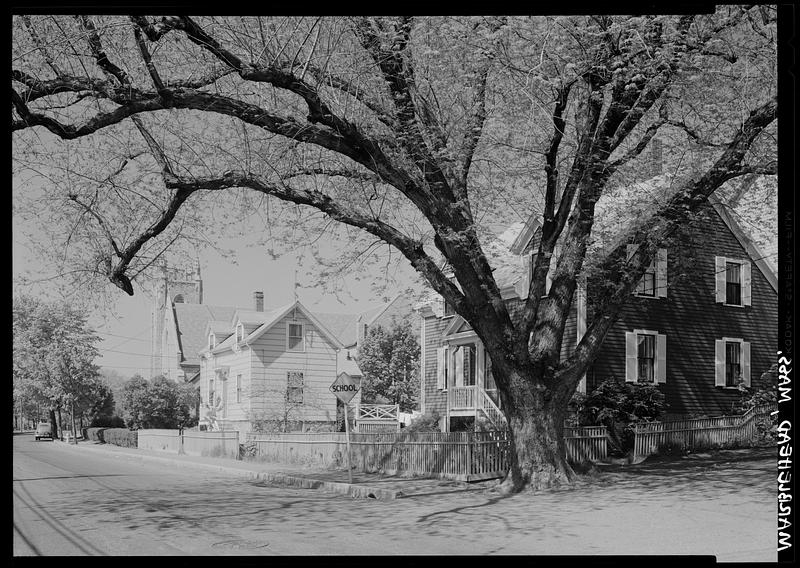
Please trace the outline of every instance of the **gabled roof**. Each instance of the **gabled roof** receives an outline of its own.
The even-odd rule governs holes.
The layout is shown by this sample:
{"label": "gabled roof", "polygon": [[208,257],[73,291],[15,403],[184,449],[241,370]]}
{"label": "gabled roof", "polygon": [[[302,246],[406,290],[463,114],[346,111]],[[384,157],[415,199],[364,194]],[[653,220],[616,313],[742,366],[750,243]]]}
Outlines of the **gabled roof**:
{"label": "gabled roof", "polygon": [[225,320],[230,318],[236,308],[201,304],[176,303],[173,308],[180,348],[185,362],[189,364],[200,364],[198,355],[207,345],[208,336],[207,329],[207,321],[212,320]]}
{"label": "gabled roof", "polygon": [[778,286],[777,271],[772,265],[767,256],[763,254],[759,248],[742,228],[734,218],[728,206],[722,203],[713,193],[708,199],[709,202],[751,258],[752,262],[756,264],[775,291],[778,292]]}
{"label": "gabled roof", "polygon": [[232,329],[239,321],[246,325],[260,325],[270,319],[272,310],[267,312],[248,309],[242,309],[240,308],[235,311],[229,321],[229,325]]}
{"label": "gabled roof", "polygon": [[294,309],[299,310],[317,329],[323,335],[328,339],[335,348],[342,349],[344,346],[338,338],[316,317],[298,300],[297,300],[288,305],[269,312],[269,319],[262,324],[245,338],[245,343],[250,344],[280,321]]}
{"label": "gabled roof", "polygon": [[[610,188],[597,203],[595,211],[595,223],[593,228],[591,249],[613,250],[620,241],[620,237],[624,237],[630,224],[643,221],[652,216],[654,204],[663,203],[672,196],[678,187],[671,174],[663,174],[638,183]],[[719,199],[716,194],[711,194],[708,201],[773,287],[777,291],[777,270],[769,259],[755,243],[753,238],[741,226],[735,219],[736,213]],[[511,251],[517,254],[522,254],[541,225],[538,220],[539,213],[533,212],[511,247]],[[513,276],[515,270],[508,270],[504,273],[500,273],[500,269],[494,273],[499,286],[503,288],[500,279],[516,282],[519,278]],[[650,199],[642,200],[641,195],[647,195]]]}
{"label": "gabled roof", "polygon": [[357,325],[359,313],[344,314],[340,313],[314,312],[318,319],[328,330],[335,335],[344,346],[351,346],[357,343]]}

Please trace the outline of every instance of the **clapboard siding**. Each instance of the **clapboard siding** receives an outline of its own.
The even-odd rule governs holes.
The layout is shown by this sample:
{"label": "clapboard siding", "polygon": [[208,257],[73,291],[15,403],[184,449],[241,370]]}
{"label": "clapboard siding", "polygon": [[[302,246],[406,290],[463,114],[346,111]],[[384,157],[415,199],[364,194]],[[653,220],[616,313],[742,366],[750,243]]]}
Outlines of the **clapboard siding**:
{"label": "clapboard siding", "polygon": [[[304,376],[303,404],[292,408],[290,419],[308,421],[334,421],[336,417],[336,398],[329,392],[329,387],[336,377],[337,369],[336,351],[325,336],[298,310],[294,317],[290,313],[251,344],[252,360],[252,372],[253,412],[261,414],[265,419],[281,419],[288,409],[286,403],[287,375],[288,371],[302,371]],[[286,335],[288,321],[299,321],[305,325],[305,352],[286,352]]]}
{"label": "clapboard siding", "polygon": [[[730,412],[732,404],[740,398],[738,390],[715,387],[715,340],[725,337],[739,338],[751,343],[751,384],[755,387],[762,373],[771,366],[777,346],[777,294],[727,226],[711,206],[707,206],[698,220],[692,223],[692,238],[683,240],[679,250],[674,245],[668,249],[668,293],[666,298],[650,299],[633,298],[623,309],[618,320],[606,337],[600,354],[588,375],[590,391],[606,378],[625,379],[625,332],[640,329],[654,330],[667,336],[667,360],[666,383],[658,386],[665,394],[669,415],[712,415]],[[715,303],[715,255],[752,261],[752,305],[748,307],[731,307]]]}

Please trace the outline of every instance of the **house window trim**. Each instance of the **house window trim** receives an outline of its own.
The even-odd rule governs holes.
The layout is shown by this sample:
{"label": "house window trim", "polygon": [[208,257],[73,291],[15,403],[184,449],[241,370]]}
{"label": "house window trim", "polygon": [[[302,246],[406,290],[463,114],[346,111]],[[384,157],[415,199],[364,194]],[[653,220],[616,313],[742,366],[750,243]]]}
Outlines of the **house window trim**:
{"label": "house window trim", "polygon": [[239,322],[236,327],[236,343],[239,343],[244,342],[245,336],[244,324],[241,322]]}
{"label": "house window trim", "polygon": [[[752,306],[752,264],[749,259],[727,257],[723,256],[715,256],[715,289],[716,303],[720,304],[725,307],[744,309]],[[727,263],[738,264],[740,267],[740,292],[741,304],[732,304],[727,301]],[[718,300],[721,295],[722,301]]]}
{"label": "house window trim", "polygon": [[[635,329],[626,333],[626,365],[625,382],[647,385],[667,384],[667,377],[666,372],[667,364],[666,341],[667,335],[656,330],[644,329]],[[653,382],[642,382],[638,381],[638,341],[634,342],[635,356],[631,358],[637,363],[635,364],[636,373],[633,379],[629,381],[629,375],[627,367],[627,360],[629,358],[627,343],[627,334],[632,333],[635,339],[639,335],[650,335],[654,337],[654,349]],[[663,380],[658,379],[663,375]]]}
{"label": "house window trim", "polygon": [[215,333],[211,332],[208,337],[208,348],[213,350],[216,346],[216,337]]}
{"label": "house window trim", "polygon": [[[305,405],[305,382],[304,371],[298,370],[286,370],[286,402],[290,404]],[[297,373],[300,377],[301,383],[299,387],[290,385],[289,381],[291,373]],[[299,388],[301,401],[290,400],[290,389],[298,389]]]}
{"label": "house window trim", "polygon": [[[738,343],[740,346],[740,368],[742,372],[743,383],[746,388],[750,388],[752,384],[752,358],[751,349],[752,343],[741,338],[731,337],[723,337],[715,340],[715,344],[718,341],[722,343],[723,354],[722,365],[722,380],[726,379],[724,370],[727,358],[725,355],[725,345],[728,343]],[[726,384],[716,384],[716,376],[715,378],[715,388],[725,390],[738,391],[740,387],[738,385],[730,386]],[[745,380],[745,368],[747,368],[747,377]]]}
{"label": "house window trim", "polygon": [[[285,344],[287,352],[306,352],[306,330],[304,322],[296,320],[288,320],[286,326],[286,340]],[[290,336],[290,330],[292,325],[299,325],[301,330],[300,329],[301,348],[290,348],[290,337],[298,337],[296,336]]]}
{"label": "house window trim", "polygon": [[[653,259],[646,269],[643,275],[630,295],[638,298],[651,299],[657,300],[667,298],[668,277],[667,270],[667,249],[659,246]],[[652,274],[653,278],[653,294],[640,293],[639,289],[647,274]],[[638,248],[639,244],[628,244],[626,251],[626,259],[630,259]]]}

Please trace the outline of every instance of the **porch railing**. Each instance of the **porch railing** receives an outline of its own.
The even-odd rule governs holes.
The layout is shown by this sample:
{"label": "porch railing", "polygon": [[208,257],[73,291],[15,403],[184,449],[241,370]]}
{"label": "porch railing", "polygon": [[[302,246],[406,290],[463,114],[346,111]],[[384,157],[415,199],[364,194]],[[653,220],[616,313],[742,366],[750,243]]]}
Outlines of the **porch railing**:
{"label": "porch railing", "polygon": [[451,410],[473,410],[476,408],[478,385],[471,385],[469,386],[449,387],[447,391],[448,407]]}
{"label": "porch railing", "polygon": [[371,433],[398,431],[400,430],[399,412],[399,405],[358,404],[356,408],[356,431],[362,433],[373,432]]}

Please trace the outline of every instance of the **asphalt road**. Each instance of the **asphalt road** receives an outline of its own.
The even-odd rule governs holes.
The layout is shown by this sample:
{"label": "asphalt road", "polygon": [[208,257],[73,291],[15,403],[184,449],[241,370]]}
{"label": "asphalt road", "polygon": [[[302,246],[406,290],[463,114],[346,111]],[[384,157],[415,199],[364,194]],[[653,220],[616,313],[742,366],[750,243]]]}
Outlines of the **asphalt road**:
{"label": "asphalt road", "polygon": [[32,435],[15,435],[13,463],[14,555],[263,555],[528,554],[532,555],[713,554],[721,561],[776,561],[776,519],[774,459],[764,457],[727,463],[701,462],[678,467],[669,465],[614,472],[574,489],[500,498],[482,490],[382,501],[355,499],[318,490],[274,487],[205,470],[176,469],[159,463],[126,459],[46,441],[35,442]]}

